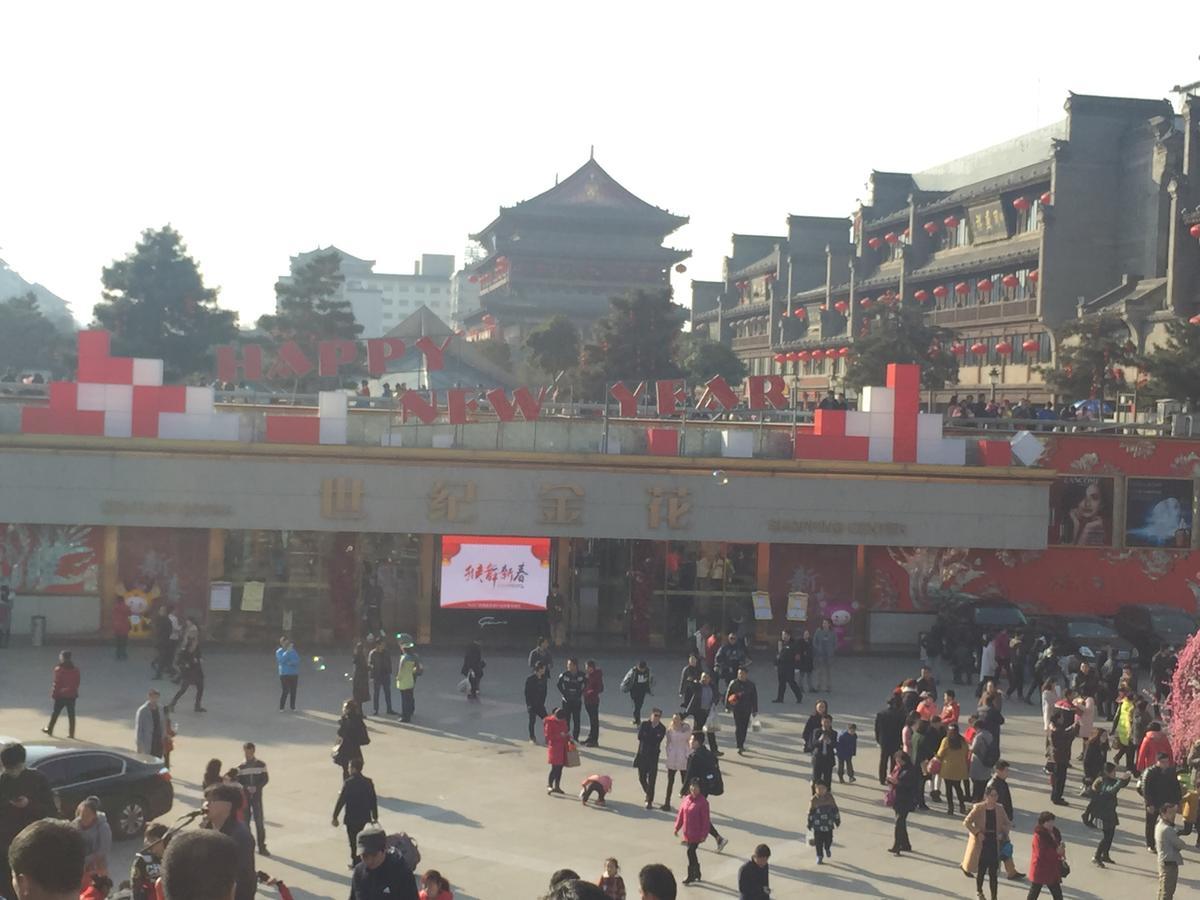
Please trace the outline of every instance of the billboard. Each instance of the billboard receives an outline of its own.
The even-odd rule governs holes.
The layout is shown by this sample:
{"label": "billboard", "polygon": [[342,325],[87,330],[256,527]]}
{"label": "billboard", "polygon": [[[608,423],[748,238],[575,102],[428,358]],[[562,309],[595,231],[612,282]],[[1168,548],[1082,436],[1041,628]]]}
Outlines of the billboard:
{"label": "billboard", "polygon": [[1086,476],[1060,476],[1053,482],[1050,492],[1050,515],[1048,543],[1052,545],[1111,546],[1113,542],[1113,478]]}
{"label": "billboard", "polygon": [[1126,527],[1125,538],[1127,547],[1168,547],[1186,549],[1191,548],[1193,513],[1193,482],[1189,479],[1131,478],[1127,484]]}
{"label": "billboard", "polygon": [[440,607],[444,609],[491,609],[545,611],[550,583],[550,538],[541,538],[446,535],[442,539]]}

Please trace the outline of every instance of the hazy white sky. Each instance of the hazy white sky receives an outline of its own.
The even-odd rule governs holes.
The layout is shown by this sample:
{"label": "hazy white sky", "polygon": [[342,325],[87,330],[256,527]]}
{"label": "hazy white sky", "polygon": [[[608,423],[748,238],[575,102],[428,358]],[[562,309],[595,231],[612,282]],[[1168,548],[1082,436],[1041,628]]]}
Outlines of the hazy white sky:
{"label": "hazy white sky", "polygon": [[670,242],[695,253],[675,290],[686,301],[689,278],[716,278],[732,232],[781,233],[787,213],[849,215],[871,169],[918,170],[1060,119],[1067,91],[1165,98],[1176,83],[1200,80],[1196,2],[866,2],[843,3],[679,2],[270,2],[11,3],[0,5],[0,255],[30,281],[39,281],[71,302],[77,318],[89,321],[102,266],[131,249],[142,229],[170,222],[182,232],[208,281],[246,325],[273,306],[273,283],[295,252],[330,243],[378,263],[378,271],[407,271],[423,251],[461,254],[467,238],[505,206],[539,192],[583,163],[593,143],[598,161],[636,195],[692,219]]}

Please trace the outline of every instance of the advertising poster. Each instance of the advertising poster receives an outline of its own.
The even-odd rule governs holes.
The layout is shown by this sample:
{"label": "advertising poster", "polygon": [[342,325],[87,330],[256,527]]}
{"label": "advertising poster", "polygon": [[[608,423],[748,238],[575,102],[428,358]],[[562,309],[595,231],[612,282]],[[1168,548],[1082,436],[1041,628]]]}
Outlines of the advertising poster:
{"label": "advertising poster", "polygon": [[536,538],[446,535],[442,539],[441,582],[440,605],[442,609],[494,609],[544,611],[549,590],[550,538]]}
{"label": "advertising poster", "polygon": [[1185,479],[1131,478],[1127,481],[1125,537],[1126,545],[1132,547],[1190,548],[1192,541],[1193,513],[1193,481]]}
{"label": "advertising poster", "polygon": [[1085,476],[1066,476],[1055,479],[1050,490],[1050,515],[1047,542],[1052,545],[1097,546],[1111,546],[1113,542],[1113,479],[1107,477]]}

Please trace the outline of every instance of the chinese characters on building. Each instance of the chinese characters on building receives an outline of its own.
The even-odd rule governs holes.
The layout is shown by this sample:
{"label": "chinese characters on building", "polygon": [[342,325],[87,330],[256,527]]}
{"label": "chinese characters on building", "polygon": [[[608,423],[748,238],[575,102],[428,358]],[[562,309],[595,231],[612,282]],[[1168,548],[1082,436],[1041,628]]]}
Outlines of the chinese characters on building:
{"label": "chinese characters on building", "polygon": [[514,567],[506,564],[498,566],[493,563],[466,565],[463,574],[464,579],[469,582],[474,581],[485,582],[494,586],[501,584],[524,584],[528,573],[524,563],[519,563]]}

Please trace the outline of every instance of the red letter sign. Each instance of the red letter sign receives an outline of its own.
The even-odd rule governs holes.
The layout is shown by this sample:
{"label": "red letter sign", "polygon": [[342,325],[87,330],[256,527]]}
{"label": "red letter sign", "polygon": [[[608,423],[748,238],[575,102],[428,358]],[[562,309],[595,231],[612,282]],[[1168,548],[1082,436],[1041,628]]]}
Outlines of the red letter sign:
{"label": "red letter sign", "polygon": [[403,357],[406,349],[405,342],[400,338],[386,338],[367,339],[368,373],[372,376],[378,376],[386,373],[386,366],[389,361]]}
{"label": "red letter sign", "polygon": [[749,409],[754,410],[764,409],[769,406],[775,409],[786,409],[788,404],[784,379],[781,375],[753,375],[748,378],[748,389]]}
{"label": "red letter sign", "polygon": [[275,362],[266,376],[270,379],[296,377],[302,377],[312,371],[312,363],[294,341],[287,341],[280,347]]}
{"label": "red letter sign", "polygon": [[425,356],[427,371],[438,371],[444,369],[444,354],[454,336],[448,336],[440,346],[428,337],[421,337],[415,343]]}
{"label": "red letter sign", "polygon": [[319,363],[318,374],[322,376],[336,376],[341,366],[355,362],[358,355],[358,346],[356,342],[344,339],[319,341],[318,354]]}
{"label": "red letter sign", "polygon": [[239,370],[246,381],[262,381],[262,348],[258,345],[248,345],[242,351],[242,357],[240,361],[237,356],[238,346],[220,346],[216,348],[217,370],[217,377],[222,382],[236,382]]}
{"label": "red letter sign", "polygon": [[[537,419],[540,414],[541,404],[547,389],[543,387],[540,391],[535,401],[528,388],[522,387],[512,392],[516,407],[519,408],[525,421],[531,422]],[[485,396],[501,422],[514,422],[516,409],[508,399],[506,389],[498,388],[486,392]]]}
{"label": "red letter sign", "polygon": [[656,381],[657,412],[661,416],[674,416],[679,410],[680,404],[685,403],[688,396],[683,381],[674,379]]}
{"label": "red letter sign", "polygon": [[709,380],[705,385],[705,390],[697,404],[697,409],[707,409],[718,406],[727,411],[735,409],[738,405],[739,399],[737,395],[722,376],[718,375]]}
{"label": "red letter sign", "polygon": [[637,416],[638,410],[638,401],[645,388],[645,382],[639,383],[631,393],[622,381],[609,387],[609,394],[619,402],[619,416],[623,418],[633,418]]}
{"label": "red letter sign", "polygon": [[448,419],[451,424],[466,424],[469,420],[469,414],[475,412],[478,406],[476,396],[478,391],[458,388],[447,390],[448,410]]}

